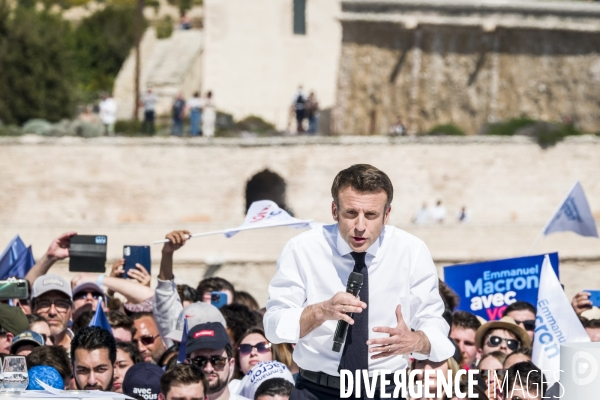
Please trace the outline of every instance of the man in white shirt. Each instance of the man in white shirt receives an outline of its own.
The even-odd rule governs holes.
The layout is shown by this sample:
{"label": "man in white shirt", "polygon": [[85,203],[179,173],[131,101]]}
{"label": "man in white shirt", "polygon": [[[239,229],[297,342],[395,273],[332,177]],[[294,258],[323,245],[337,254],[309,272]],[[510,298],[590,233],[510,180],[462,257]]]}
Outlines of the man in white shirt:
{"label": "man in white shirt", "polygon": [[116,117],[117,107],[115,100],[109,95],[105,93],[103,100],[99,103],[100,117],[101,121],[105,128],[105,134],[108,136],[114,136],[114,126],[116,121]]}
{"label": "man in white shirt", "polygon": [[431,216],[434,222],[439,223],[439,224],[443,223],[446,216],[446,210],[444,206],[442,204],[441,200],[436,201],[436,206],[433,207],[431,211]]}
{"label": "man in white shirt", "polygon": [[[443,361],[454,355],[454,347],[448,339],[449,326],[442,317],[444,305],[438,291],[438,278],[435,266],[425,244],[414,236],[386,224],[390,216],[393,187],[386,174],[371,165],[352,165],[338,174],[332,185],[332,214],[336,224],[317,227],[290,240],[283,250],[278,261],[277,272],[270,284],[264,324],[267,339],[274,343],[295,342],[294,359],[301,371],[290,399],[337,399],[340,395],[339,370],[368,370],[371,377],[375,370],[397,371],[406,369],[408,364],[404,354],[412,354],[413,358]],[[339,319],[350,323],[344,347],[340,353],[332,350],[334,333]],[[348,278],[353,271],[363,275],[363,284],[358,298],[344,291]],[[393,383],[387,386],[389,394],[394,388]],[[366,397],[362,386],[362,399]],[[379,378],[373,383],[378,386]]]}

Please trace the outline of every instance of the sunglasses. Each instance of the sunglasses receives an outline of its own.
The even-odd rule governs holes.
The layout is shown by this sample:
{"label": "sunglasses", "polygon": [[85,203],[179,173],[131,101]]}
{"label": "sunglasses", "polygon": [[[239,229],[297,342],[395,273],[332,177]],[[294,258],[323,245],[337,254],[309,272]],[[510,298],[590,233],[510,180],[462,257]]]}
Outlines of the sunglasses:
{"label": "sunglasses", "polygon": [[[45,345],[48,339],[48,336],[45,334],[40,334],[42,337],[44,341],[44,345]],[[54,343],[54,337],[50,336],[50,340],[53,345]]]}
{"label": "sunglasses", "polygon": [[136,342],[140,342],[145,346],[147,346],[153,344],[155,341],[159,336],[160,335],[155,335],[157,336],[141,336],[139,340],[135,340]]}
{"label": "sunglasses", "polygon": [[527,331],[534,331],[535,327],[535,319],[531,320],[525,320],[521,321],[515,320],[515,321],[517,325],[521,325],[522,324],[524,329]]}
{"label": "sunglasses", "polygon": [[88,294],[91,294],[93,299],[96,300],[103,297],[104,296],[100,293],[96,292],[79,292],[73,296],[74,301],[75,300],[79,300],[87,298]]}
{"label": "sunglasses", "polygon": [[188,359],[188,363],[198,366],[203,369],[205,368],[209,361],[215,369],[223,369],[226,365],[230,358],[228,357],[215,356],[207,357],[199,356],[192,359]]}
{"label": "sunglasses", "polygon": [[513,351],[519,348],[520,344],[519,340],[514,339],[510,339],[504,338],[497,336],[490,336],[488,340],[488,345],[491,347],[497,347],[503,342],[501,341],[505,341],[508,348],[509,349]]}
{"label": "sunglasses", "polygon": [[48,312],[52,305],[55,305],[57,311],[61,312],[65,312],[72,307],[72,303],[68,300],[59,300],[39,299],[41,300],[36,300],[35,304],[36,312]]}
{"label": "sunglasses", "polygon": [[272,344],[268,342],[261,342],[254,345],[248,344],[242,344],[238,346],[238,348],[240,355],[244,355],[244,356],[249,354],[252,352],[253,348],[257,348],[256,349],[259,354],[265,354],[271,351]]}
{"label": "sunglasses", "polygon": [[494,376],[494,371],[497,378],[501,380],[504,374],[504,370],[500,368],[501,369],[484,370],[480,370],[480,374],[483,379],[487,381],[488,377],[490,377]]}

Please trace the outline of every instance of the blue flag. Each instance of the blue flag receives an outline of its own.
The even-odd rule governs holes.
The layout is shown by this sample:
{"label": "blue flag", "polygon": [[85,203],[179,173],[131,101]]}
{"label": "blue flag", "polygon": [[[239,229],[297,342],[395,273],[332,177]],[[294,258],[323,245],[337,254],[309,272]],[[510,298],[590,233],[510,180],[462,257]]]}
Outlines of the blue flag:
{"label": "blue flag", "polygon": [[186,359],[186,349],[187,345],[188,329],[188,322],[186,317],[184,320],[184,327],[182,337],[180,344],[178,357],[177,362],[178,363],[183,363]]}
{"label": "blue flag", "polygon": [[543,231],[545,236],[555,232],[570,231],[578,234],[582,236],[593,237],[598,237],[595,221],[583,190],[581,184],[577,181],[570,190],[559,208],[547,224]]}
{"label": "blue flag", "polygon": [[11,241],[3,252],[0,256],[0,279],[7,279],[10,275],[9,273],[21,253],[27,249],[24,243],[21,239],[19,235],[16,235]]}
{"label": "blue flag", "polygon": [[0,277],[1,279],[5,279],[11,277],[24,278],[31,268],[35,265],[35,261],[33,257],[31,246],[23,250],[18,256],[15,262],[5,276]]}
{"label": "blue flag", "polygon": [[106,330],[113,334],[112,329],[109,323],[102,307],[101,300],[98,304],[96,311],[91,321],[90,322],[89,326],[96,326]]}

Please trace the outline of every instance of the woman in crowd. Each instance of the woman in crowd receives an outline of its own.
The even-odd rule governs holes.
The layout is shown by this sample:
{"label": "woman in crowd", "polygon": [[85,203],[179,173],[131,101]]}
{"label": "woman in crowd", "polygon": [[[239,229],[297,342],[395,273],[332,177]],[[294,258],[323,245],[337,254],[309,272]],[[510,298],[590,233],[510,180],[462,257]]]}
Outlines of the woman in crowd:
{"label": "woman in crowd", "polygon": [[443,375],[448,379],[448,372],[451,370],[450,377],[454,383],[454,378],[460,369],[459,365],[455,359],[451,357],[445,361],[439,362],[435,362],[428,360],[414,360],[412,364],[412,370],[420,370],[421,372],[415,375],[415,383],[420,382],[423,386],[423,396],[417,398],[409,397],[410,400],[418,400],[425,399],[425,393],[427,389],[424,385],[425,372],[429,370],[434,370],[429,379],[429,392],[435,396],[431,399],[441,399],[436,397],[438,384],[437,377],[438,371],[441,371]]}
{"label": "woman in crowd", "polygon": [[278,361],[284,364],[289,368],[292,362],[292,356],[285,344],[272,344],[266,339],[264,331],[261,327],[254,327],[247,331],[239,342],[234,348],[235,368],[233,376],[229,386],[233,393],[236,393],[241,379],[258,363],[264,361]]}
{"label": "woman in crowd", "polygon": [[117,342],[117,358],[114,366],[113,383],[111,391],[118,393],[123,393],[122,388],[123,380],[127,371],[132,366],[143,361],[136,346],[130,342]]}
{"label": "woman in crowd", "polygon": [[482,357],[478,366],[482,380],[484,381],[487,388],[486,391],[486,395],[490,400],[501,399],[501,388],[503,373],[503,364],[506,358],[506,353],[499,351],[495,351]]}

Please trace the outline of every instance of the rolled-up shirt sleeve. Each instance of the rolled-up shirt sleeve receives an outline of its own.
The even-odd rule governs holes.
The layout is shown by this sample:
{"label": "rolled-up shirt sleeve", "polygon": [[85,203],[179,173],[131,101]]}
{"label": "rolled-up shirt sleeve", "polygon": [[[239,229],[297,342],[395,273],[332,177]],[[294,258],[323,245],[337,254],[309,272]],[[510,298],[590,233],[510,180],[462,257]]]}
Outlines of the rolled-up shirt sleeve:
{"label": "rolled-up shirt sleeve", "polygon": [[448,338],[449,326],[442,315],[445,309],[443,301],[439,293],[437,271],[427,247],[423,243],[417,251],[411,267],[410,312],[410,327],[416,331],[422,331],[427,337],[431,346],[430,354],[413,353],[413,358],[421,360],[428,359],[435,362],[441,362],[453,356],[455,349]]}
{"label": "rolled-up shirt sleeve", "polygon": [[300,319],[303,311],[306,305],[306,294],[305,287],[300,268],[295,252],[294,242],[290,241],[284,248],[278,260],[276,273],[269,285],[269,298],[266,305],[267,310],[264,316],[263,322],[267,339],[273,343],[295,343],[298,341],[300,332]]}

